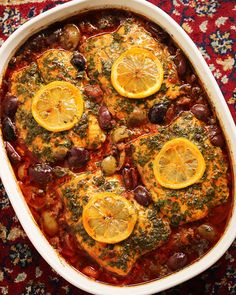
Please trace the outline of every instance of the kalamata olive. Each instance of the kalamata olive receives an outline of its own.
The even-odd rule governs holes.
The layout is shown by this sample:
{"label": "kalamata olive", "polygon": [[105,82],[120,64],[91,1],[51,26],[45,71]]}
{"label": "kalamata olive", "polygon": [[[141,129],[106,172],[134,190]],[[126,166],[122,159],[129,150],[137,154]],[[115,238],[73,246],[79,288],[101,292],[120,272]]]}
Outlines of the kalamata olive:
{"label": "kalamata olive", "polygon": [[224,138],[222,133],[220,129],[217,125],[212,125],[208,127],[208,132],[209,138],[212,144],[215,146],[223,147],[225,144]]}
{"label": "kalamata olive", "polygon": [[210,113],[209,109],[207,105],[200,104],[196,104],[192,106],[191,111],[195,116],[198,119],[202,121],[207,122],[209,118],[210,114]]}
{"label": "kalamata olive", "polygon": [[8,141],[12,141],[16,140],[17,136],[16,134],[16,130],[15,126],[12,121],[9,117],[5,117],[3,120],[2,125],[2,130],[4,139]]}
{"label": "kalamata olive", "polygon": [[86,85],[84,89],[84,92],[87,97],[97,102],[100,102],[103,98],[103,92],[99,85],[97,84],[93,84],[95,85]]}
{"label": "kalamata olive", "polygon": [[106,106],[102,106],[99,108],[99,112],[98,121],[99,125],[102,130],[110,130],[112,128],[112,124],[111,122],[112,118],[111,115]]}
{"label": "kalamata olive", "polygon": [[120,126],[115,129],[114,130],[111,135],[112,141],[113,143],[117,143],[123,141],[128,138],[129,138],[130,134],[130,132],[127,128],[126,126]]}
{"label": "kalamata olive", "polygon": [[145,111],[138,109],[136,109],[129,115],[128,120],[127,122],[129,126],[133,127],[137,127],[144,123],[144,120],[145,122],[147,116]]}
{"label": "kalamata olive", "polygon": [[177,48],[176,54],[174,60],[177,70],[178,74],[181,76],[183,76],[185,73],[187,69],[187,64],[186,59],[183,53],[178,49]]}
{"label": "kalamata olive", "polygon": [[68,161],[68,165],[69,163],[70,168],[79,168],[86,164],[88,161],[90,157],[88,150],[84,149],[86,148],[77,147],[73,147],[69,152]]}
{"label": "kalamata olive", "polygon": [[207,224],[204,224],[200,225],[197,229],[197,231],[201,237],[209,241],[214,241],[216,237],[216,233],[215,229],[211,226]]}
{"label": "kalamata olive", "polygon": [[29,167],[29,175],[32,181],[33,182],[41,185],[45,185],[51,181],[52,179],[52,169],[49,165],[42,163],[44,164],[37,164],[33,166]]}
{"label": "kalamata olive", "polygon": [[167,110],[167,107],[162,103],[158,103],[154,105],[153,105],[149,111],[148,114],[148,118],[151,123],[156,124],[162,124],[164,121]]}
{"label": "kalamata olive", "polygon": [[17,97],[12,95],[8,95],[8,97],[7,95],[4,101],[3,110],[5,115],[12,118],[14,117],[17,110],[18,105],[18,101]]}
{"label": "kalamata olive", "polygon": [[76,49],[79,43],[81,38],[81,34],[79,29],[78,28],[75,24],[68,24],[64,27],[63,32],[60,38],[60,42],[61,44],[65,49],[72,50]]}
{"label": "kalamata olive", "polygon": [[187,258],[186,254],[185,254],[181,252],[177,252],[175,253],[169,258],[167,262],[167,266],[172,270],[175,271],[184,267],[187,263]]}
{"label": "kalamata olive", "polygon": [[151,195],[149,191],[144,187],[139,185],[140,186],[137,186],[134,190],[134,199],[141,205],[145,207],[147,207],[152,201]]}
{"label": "kalamata olive", "polygon": [[72,57],[71,62],[78,70],[79,71],[83,71],[85,70],[86,62],[85,57],[80,53],[76,51],[77,52],[74,52]]}
{"label": "kalamata olive", "polygon": [[138,183],[138,179],[137,170],[134,168],[127,168],[125,167],[122,171],[122,175],[124,184],[126,189],[131,190],[136,188]]}
{"label": "kalamata olive", "polygon": [[56,220],[49,211],[44,211],[41,216],[42,216],[42,223],[43,229],[47,235],[48,234],[51,237],[55,236],[57,233],[59,229],[59,228],[58,224]]}
{"label": "kalamata olive", "polygon": [[5,147],[9,158],[11,162],[15,164],[21,162],[22,158],[21,157],[14,148],[9,142],[5,142]]}
{"label": "kalamata olive", "polygon": [[223,147],[225,143],[222,134],[218,134],[213,137],[210,137],[210,140],[211,142],[214,146]]}
{"label": "kalamata olive", "polygon": [[110,176],[114,174],[116,171],[117,167],[117,163],[116,159],[112,156],[107,156],[109,157],[104,158],[101,163],[101,167],[103,172],[106,176]]}

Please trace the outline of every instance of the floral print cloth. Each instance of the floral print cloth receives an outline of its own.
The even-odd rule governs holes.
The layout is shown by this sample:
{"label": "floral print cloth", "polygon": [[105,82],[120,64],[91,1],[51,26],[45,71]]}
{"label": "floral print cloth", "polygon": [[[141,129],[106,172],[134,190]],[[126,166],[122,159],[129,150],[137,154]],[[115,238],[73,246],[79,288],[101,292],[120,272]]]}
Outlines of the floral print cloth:
{"label": "floral print cloth", "polygon": [[[235,72],[236,36],[236,24],[235,20],[236,10],[236,0],[149,0],[154,4],[158,6],[165,11],[180,24],[193,40],[198,47],[207,62],[223,93],[233,117],[236,123],[236,91],[235,84],[236,76]],[[12,209],[2,184],[0,182],[0,294],[48,295],[78,294],[85,294],[85,292],[75,288],[58,275],[44,260],[37,252],[28,239]],[[236,240],[223,257],[209,269],[197,277],[185,283],[164,292],[161,294],[186,295],[215,295],[236,294]],[[27,20],[55,6],[69,1],[67,0],[0,0],[0,46],[11,33]]]}

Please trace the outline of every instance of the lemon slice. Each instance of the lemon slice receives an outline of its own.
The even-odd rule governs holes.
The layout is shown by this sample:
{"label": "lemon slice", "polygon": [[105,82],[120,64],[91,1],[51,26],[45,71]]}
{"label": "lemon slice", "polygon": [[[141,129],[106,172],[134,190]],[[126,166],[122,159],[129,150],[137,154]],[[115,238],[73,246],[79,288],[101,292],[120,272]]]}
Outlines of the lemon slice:
{"label": "lemon slice", "polygon": [[81,117],[83,113],[84,103],[79,89],[72,84],[68,82],[60,81],[54,81],[40,88],[33,98],[32,105],[32,114],[37,123],[41,126],[49,131],[57,132],[71,129],[78,121]]}
{"label": "lemon slice", "polygon": [[184,138],[177,138],[166,142],[154,160],[153,167],[155,176],[158,183],[164,187],[174,189],[179,189],[184,188],[198,182],[203,175],[206,167],[204,159],[200,151],[197,146],[188,140]]}
{"label": "lemon slice", "polygon": [[111,81],[113,86],[119,94],[125,97],[138,99],[147,97],[157,92],[160,88],[163,81],[163,68],[161,63],[157,57],[150,51],[142,48],[134,47],[121,54],[120,56],[114,63],[112,66],[111,75]]}
{"label": "lemon slice", "polygon": [[104,192],[102,193],[98,193],[92,197],[84,208],[82,217],[83,221],[83,225],[87,233],[95,240],[101,242],[112,244],[117,243],[129,237],[133,230],[137,219],[136,211],[132,205],[128,200],[121,196],[108,192]]}

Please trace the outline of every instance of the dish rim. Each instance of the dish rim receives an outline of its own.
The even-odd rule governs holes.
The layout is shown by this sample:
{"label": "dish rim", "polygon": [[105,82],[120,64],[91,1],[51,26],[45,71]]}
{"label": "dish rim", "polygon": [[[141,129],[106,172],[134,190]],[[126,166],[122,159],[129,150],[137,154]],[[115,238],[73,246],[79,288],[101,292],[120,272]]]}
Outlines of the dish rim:
{"label": "dish rim", "polygon": [[[0,49],[0,84],[10,58],[23,43],[32,35],[53,23],[70,17],[79,13],[78,8],[82,11],[109,8],[117,8],[126,9],[144,16],[160,25],[166,31],[170,34],[180,48],[184,51],[197,73],[209,97],[210,101],[216,112],[228,144],[231,159],[233,176],[236,174],[236,151],[233,147],[233,142],[236,142],[236,131],[234,123],[229,110],[222,94],[212,74],[200,52],[187,34],[171,17],[158,7],[148,2],[141,0],[75,0],[63,4],[56,7],[35,17],[24,24],[10,36]],[[18,184],[12,168],[5,151],[3,140],[1,134],[0,145],[0,156],[2,167],[0,170],[0,175],[11,203],[19,219],[21,224],[35,248],[51,267],[57,271],[62,277],[75,286],[88,292],[100,295],[127,295],[131,293],[138,295],[151,294],[165,290],[192,278],[207,269],[221,257],[229,247],[233,241],[236,235],[233,224],[236,224],[235,191],[234,192],[232,214],[225,231],[221,238],[215,246],[199,260],[177,272],[157,280],[133,286],[114,286],[92,280],[76,270],[65,261],[49,243],[44,236],[34,220]],[[236,179],[234,176],[234,189],[236,186]]]}

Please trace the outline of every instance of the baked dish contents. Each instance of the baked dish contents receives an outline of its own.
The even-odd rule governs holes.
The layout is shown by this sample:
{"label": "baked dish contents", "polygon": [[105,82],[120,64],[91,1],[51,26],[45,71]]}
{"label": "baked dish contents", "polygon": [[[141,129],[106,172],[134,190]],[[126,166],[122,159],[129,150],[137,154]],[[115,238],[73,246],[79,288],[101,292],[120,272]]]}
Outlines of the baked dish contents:
{"label": "baked dish contents", "polygon": [[232,178],[226,143],[214,111],[211,107],[206,94],[194,70],[186,57],[166,32],[157,25],[142,17],[123,10],[99,10],[85,13],[55,24],[33,36],[25,42],[10,61],[1,88],[1,105],[2,131],[7,153],[14,169],[20,187],[33,216],[50,243],[72,266],[93,279],[116,285],[130,285],[164,277],[192,263],[206,253],[217,243],[225,229],[231,210],[232,199],[230,186]]}

